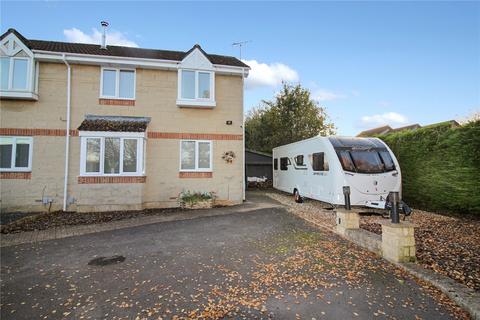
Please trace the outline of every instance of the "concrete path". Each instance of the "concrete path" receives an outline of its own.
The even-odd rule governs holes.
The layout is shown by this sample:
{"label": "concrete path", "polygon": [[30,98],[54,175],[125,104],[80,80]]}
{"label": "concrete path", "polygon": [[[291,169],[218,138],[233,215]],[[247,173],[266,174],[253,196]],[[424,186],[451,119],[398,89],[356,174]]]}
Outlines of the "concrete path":
{"label": "concrete path", "polygon": [[[247,210],[248,206],[215,210],[194,219],[148,224],[51,240],[6,247],[1,249],[1,319],[171,319],[175,317],[194,318],[201,317],[214,318],[337,319],[453,319],[463,315],[442,304],[431,290],[421,287],[406,272],[330,232],[315,229],[274,203],[261,202],[267,207]],[[89,266],[89,261],[95,257],[121,255],[125,257],[125,262],[106,266]]]}

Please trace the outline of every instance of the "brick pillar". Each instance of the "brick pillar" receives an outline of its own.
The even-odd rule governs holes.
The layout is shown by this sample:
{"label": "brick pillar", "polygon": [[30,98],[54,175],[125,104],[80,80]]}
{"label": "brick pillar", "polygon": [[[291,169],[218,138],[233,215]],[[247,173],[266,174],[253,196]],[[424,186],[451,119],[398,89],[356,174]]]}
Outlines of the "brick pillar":
{"label": "brick pillar", "polygon": [[345,235],[346,230],[351,229],[359,229],[359,215],[357,212],[341,209],[337,209],[336,212],[336,224],[337,222],[336,228],[337,232],[342,235]]}
{"label": "brick pillar", "polygon": [[395,262],[416,262],[416,251],[414,233],[414,224],[407,222],[403,222],[395,224],[389,221],[381,221],[382,229],[382,256],[386,259]]}

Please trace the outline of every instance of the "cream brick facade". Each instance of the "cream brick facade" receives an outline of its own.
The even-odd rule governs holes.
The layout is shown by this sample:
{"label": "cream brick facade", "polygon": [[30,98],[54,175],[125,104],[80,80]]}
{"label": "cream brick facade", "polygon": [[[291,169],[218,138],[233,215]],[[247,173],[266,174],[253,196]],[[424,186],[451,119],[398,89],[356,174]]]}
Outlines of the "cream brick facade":
{"label": "cream brick facade", "polygon": [[[136,97],[134,106],[103,105],[99,103],[101,67],[97,65],[72,64],[71,89],[71,130],[76,130],[87,114],[115,116],[129,116],[152,117],[146,132],[208,134],[215,134],[212,157],[213,171],[211,178],[179,178],[180,152],[180,138],[146,138],[145,171],[146,181],[142,183],[117,183],[81,184],[77,181],[80,174],[80,139],[77,134],[70,138],[70,154],[68,187],[69,211],[119,210],[177,206],[177,196],[182,190],[201,191],[215,191],[220,202],[230,204],[241,203],[243,194],[243,81],[241,75],[229,75],[215,74],[215,93],[216,107],[212,109],[179,108],[176,103],[178,74],[177,70],[136,69]],[[42,211],[49,208],[41,202],[44,197],[53,199],[52,210],[62,209],[65,156],[65,136],[60,134],[33,133],[32,170],[30,179],[0,179],[1,212],[18,211]],[[4,135],[8,135],[8,129],[58,129],[61,133],[66,127],[67,67],[61,63],[40,62],[38,101],[0,100],[0,127]],[[236,157],[233,163],[227,164],[221,157],[225,151],[235,151]],[[227,135],[231,138],[223,139],[220,135]],[[226,125],[227,120],[232,121],[233,125]]]}

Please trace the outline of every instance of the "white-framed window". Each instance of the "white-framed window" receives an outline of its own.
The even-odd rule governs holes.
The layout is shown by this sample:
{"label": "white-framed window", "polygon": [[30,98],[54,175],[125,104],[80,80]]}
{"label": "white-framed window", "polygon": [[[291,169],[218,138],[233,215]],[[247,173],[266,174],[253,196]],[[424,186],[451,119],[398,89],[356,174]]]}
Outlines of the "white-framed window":
{"label": "white-framed window", "polygon": [[101,72],[100,95],[101,98],[118,99],[124,99],[131,100],[135,99],[136,75],[136,69],[126,69],[112,68],[102,67]]}
{"label": "white-framed window", "polygon": [[194,171],[207,172],[212,171],[212,141],[204,140],[180,140],[180,171]]}
{"label": "white-framed window", "polygon": [[2,56],[0,59],[0,89],[3,91],[25,91],[29,90],[30,86],[31,70],[30,62],[30,58],[20,57],[10,57]]}
{"label": "white-framed window", "polygon": [[82,175],[107,176],[123,175],[124,176],[136,176],[144,174],[144,164],[143,160],[144,150],[144,140],[143,133],[140,135],[130,133],[102,132],[91,132],[87,133],[81,133],[81,167],[80,171]]}
{"label": "white-framed window", "polygon": [[0,171],[11,171],[15,172],[22,171],[31,171],[32,163],[32,147],[33,139],[32,137],[16,136],[0,136]]}
{"label": "white-framed window", "polygon": [[208,106],[215,106],[214,91],[214,72],[209,71],[186,69],[179,69],[178,74],[178,95],[177,104]]}

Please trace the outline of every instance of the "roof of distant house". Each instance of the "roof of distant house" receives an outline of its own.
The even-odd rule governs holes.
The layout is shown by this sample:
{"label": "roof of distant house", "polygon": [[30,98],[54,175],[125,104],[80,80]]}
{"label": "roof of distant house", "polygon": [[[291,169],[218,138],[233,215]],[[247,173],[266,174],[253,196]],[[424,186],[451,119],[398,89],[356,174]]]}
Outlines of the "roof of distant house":
{"label": "roof of distant house", "polygon": [[397,128],[395,128],[389,131],[390,132],[397,132],[405,130],[412,130],[417,129],[422,127],[418,124],[413,124],[411,125],[405,126]]}
{"label": "roof of distant house", "polygon": [[[420,128],[422,128],[422,126],[417,123],[418,124],[414,124],[401,127],[392,129],[391,127],[387,125],[363,131],[358,134],[357,137],[368,137],[368,136],[384,134],[394,132],[398,132],[406,130],[414,130]],[[452,127],[457,127],[461,125],[455,120],[448,120],[441,122],[432,124],[424,126],[423,125],[423,128],[428,127],[432,127],[442,125],[449,125]]]}
{"label": "roof of distant house", "polygon": [[134,58],[153,59],[177,61],[181,61],[193,50],[197,48],[202,51],[212,64],[233,66],[249,68],[250,67],[235,57],[212,54],[208,54],[197,44],[188,51],[176,51],[140,48],[107,45],[107,49],[102,49],[99,44],[93,44],[75,43],[27,39],[15,29],[11,28],[0,36],[0,41],[9,34],[13,33],[31,50],[80,54],[105,56],[128,57]]}
{"label": "roof of distant house", "polygon": [[359,137],[365,137],[373,135],[382,134],[386,133],[391,131],[392,129],[390,126],[386,125],[384,126],[383,126],[367,130],[361,132],[356,136]]}

